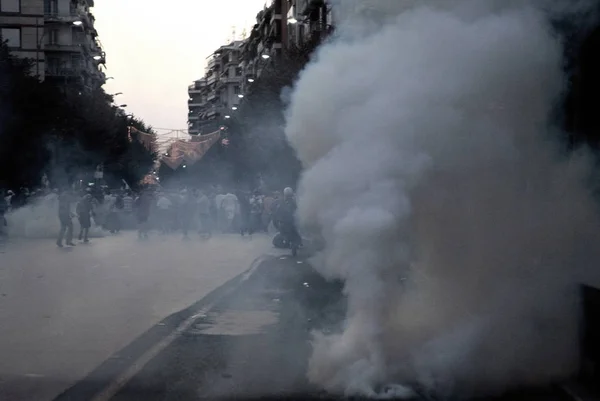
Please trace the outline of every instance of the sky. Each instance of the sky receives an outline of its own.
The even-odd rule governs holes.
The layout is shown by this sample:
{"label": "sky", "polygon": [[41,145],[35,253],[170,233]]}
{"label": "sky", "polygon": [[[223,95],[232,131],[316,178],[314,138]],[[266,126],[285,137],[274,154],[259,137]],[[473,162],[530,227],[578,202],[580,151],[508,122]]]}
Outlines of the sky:
{"label": "sky", "polygon": [[[108,94],[124,93],[114,98],[117,104],[127,104],[126,110],[155,128],[187,129],[187,87],[195,80],[203,76],[207,57],[233,37],[232,31],[235,25],[237,40],[241,37],[245,27],[249,35],[257,13],[262,10],[268,0],[174,0],[155,2],[144,0],[96,0],[92,11],[96,20],[95,26],[106,55],[106,76],[115,78],[108,80],[104,87]],[[159,134],[167,131],[159,130]]]}

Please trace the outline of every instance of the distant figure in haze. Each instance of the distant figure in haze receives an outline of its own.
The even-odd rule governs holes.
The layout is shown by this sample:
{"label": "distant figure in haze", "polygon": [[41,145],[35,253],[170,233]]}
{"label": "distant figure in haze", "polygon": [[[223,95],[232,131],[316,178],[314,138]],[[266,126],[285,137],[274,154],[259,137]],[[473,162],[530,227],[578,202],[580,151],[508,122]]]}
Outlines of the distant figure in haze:
{"label": "distant figure in haze", "polygon": [[136,206],[138,225],[138,237],[141,239],[147,239],[149,230],[148,223],[152,201],[152,196],[148,190],[143,190],[136,202]]}
{"label": "distant figure in haze", "polygon": [[196,197],[197,207],[198,229],[199,234],[203,233],[210,237],[212,233],[211,210],[211,202],[209,198],[203,191],[199,191]]}
{"label": "distant figure in haze", "polygon": [[188,234],[191,223],[197,218],[195,217],[196,211],[196,203],[191,193],[186,189],[182,189],[180,193],[180,204],[178,209],[179,215],[179,219],[183,233],[184,239],[189,239]]}
{"label": "distant figure in haze", "polygon": [[57,241],[57,246],[63,247],[62,243],[66,233],[66,244],[70,246],[76,246],[73,242],[73,226],[72,219],[73,215],[71,211],[72,196],[69,190],[65,190],[59,195],[58,202],[58,215],[60,223],[60,228],[59,235]]}
{"label": "distant figure in haze", "polygon": [[239,202],[237,196],[230,192],[228,192],[224,195],[222,195],[220,206],[223,219],[223,232],[232,232],[233,228],[233,224],[235,219],[239,212]]}
{"label": "distant figure in haze", "polygon": [[133,227],[135,224],[133,217],[133,213],[134,199],[132,196],[131,191],[128,190],[123,198],[123,205],[122,212],[123,222],[124,220],[127,227]]}
{"label": "distant figure in haze", "polygon": [[0,236],[4,236],[7,235],[7,229],[6,227],[8,226],[7,221],[5,217],[5,215],[8,211],[8,205],[5,199],[5,197],[4,190],[0,190]]}
{"label": "distant figure in haze", "polygon": [[80,225],[79,240],[85,243],[89,243],[89,230],[91,226],[91,219],[93,215],[93,207],[92,203],[93,197],[90,193],[86,193],[77,205],[77,213],[79,220]]}
{"label": "distant figure in haze", "polygon": [[250,200],[249,195],[244,191],[238,191],[239,213],[239,220],[240,232],[243,237],[246,233],[250,235],[251,234],[250,219],[250,211],[251,213]]}
{"label": "distant figure in haze", "polygon": [[171,220],[171,215],[170,210],[172,207],[172,203],[168,196],[162,191],[158,196],[157,204],[158,222],[160,231],[165,235],[168,231],[170,226]]}
{"label": "distant figure in haze", "polygon": [[250,209],[250,234],[260,230],[262,225],[263,203],[263,198],[258,189],[254,191],[254,192],[249,201]]}

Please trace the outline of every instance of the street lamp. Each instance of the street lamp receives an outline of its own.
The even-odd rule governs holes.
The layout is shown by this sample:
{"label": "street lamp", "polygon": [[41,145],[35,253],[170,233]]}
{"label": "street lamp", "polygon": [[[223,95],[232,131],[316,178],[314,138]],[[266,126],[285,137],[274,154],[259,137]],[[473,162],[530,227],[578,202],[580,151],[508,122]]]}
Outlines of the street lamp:
{"label": "street lamp", "polygon": [[293,17],[288,18],[287,22],[289,23],[287,24],[297,24],[298,22],[298,20],[292,16]]}
{"label": "street lamp", "polygon": [[229,119],[232,117],[229,115],[225,115],[224,117],[225,119]]}
{"label": "street lamp", "polygon": [[252,78],[248,78],[248,80],[246,80],[250,83],[253,83],[255,80]]}
{"label": "street lamp", "polygon": [[244,98],[244,95],[242,94],[238,94],[238,98],[241,98],[239,99]]}
{"label": "street lamp", "polygon": [[265,58],[265,60],[270,58],[270,55],[266,54],[264,54],[261,56],[264,60]]}
{"label": "street lamp", "polygon": [[82,21],[78,20],[76,21],[75,22],[74,20],[73,25],[77,26],[81,26],[83,23]]}
{"label": "street lamp", "polygon": [[96,55],[92,58],[97,61],[102,59],[102,56],[100,55]]}
{"label": "street lamp", "polygon": [[237,106],[233,106],[232,109],[232,110],[236,110],[239,108]]}

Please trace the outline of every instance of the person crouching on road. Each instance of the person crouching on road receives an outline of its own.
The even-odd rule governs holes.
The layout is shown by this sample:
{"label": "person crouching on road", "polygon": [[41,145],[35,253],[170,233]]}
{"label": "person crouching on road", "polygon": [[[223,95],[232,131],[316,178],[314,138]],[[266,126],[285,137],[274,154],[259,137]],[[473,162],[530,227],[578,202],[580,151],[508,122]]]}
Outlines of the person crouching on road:
{"label": "person crouching on road", "polygon": [[79,218],[80,226],[79,240],[88,243],[89,230],[91,226],[91,220],[93,213],[92,199],[92,195],[88,193],[81,199],[77,206],[77,213]]}

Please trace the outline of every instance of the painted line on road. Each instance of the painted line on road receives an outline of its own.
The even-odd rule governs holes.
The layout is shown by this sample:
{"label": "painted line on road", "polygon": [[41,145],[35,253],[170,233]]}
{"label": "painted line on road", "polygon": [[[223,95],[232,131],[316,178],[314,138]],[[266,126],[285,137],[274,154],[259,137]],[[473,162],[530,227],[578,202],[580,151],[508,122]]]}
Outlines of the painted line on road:
{"label": "painted line on road", "polygon": [[91,401],[108,401],[112,398],[136,375],[154,358],[174,341],[179,336],[193,325],[196,320],[206,316],[220,301],[234,292],[253,274],[261,263],[268,258],[263,257],[259,257],[252,262],[250,269],[243,274],[238,284],[231,288],[216,299],[181,323],[177,328],[160,341],[146,351],[126,370],[106,387],[91,399]]}
{"label": "painted line on road", "polygon": [[246,272],[242,274],[241,281],[244,282],[248,280],[255,272],[258,267],[261,264],[268,259],[268,257],[263,255],[258,257],[251,263],[250,267]]}

